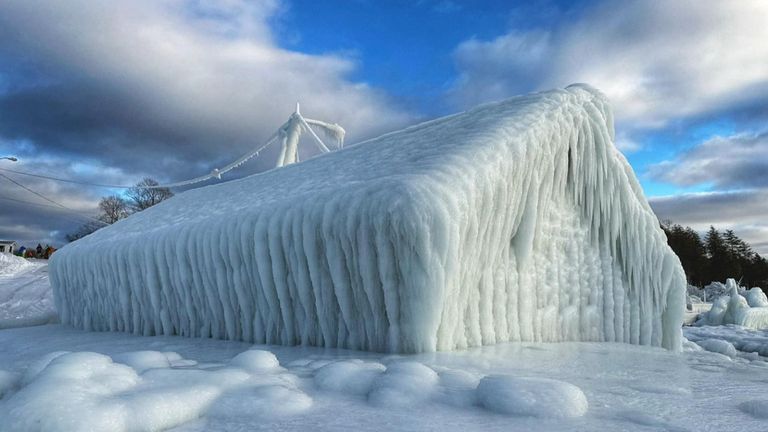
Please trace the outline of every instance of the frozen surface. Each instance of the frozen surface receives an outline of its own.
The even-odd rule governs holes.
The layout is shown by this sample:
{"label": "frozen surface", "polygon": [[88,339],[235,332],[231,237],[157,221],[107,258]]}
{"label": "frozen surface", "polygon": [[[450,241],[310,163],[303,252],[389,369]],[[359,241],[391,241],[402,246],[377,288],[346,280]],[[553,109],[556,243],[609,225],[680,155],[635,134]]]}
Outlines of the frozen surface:
{"label": "frozen surface", "polygon": [[[0,329],[13,327],[44,324],[57,321],[57,316],[54,310],[54,302],[48,275],[47,261],[41,260],[29,260],[5,254],[0,254]],[[2,261],[7,258],[14,261]],[[9,264],[3,268],[3,263]]]}
{"label": "frozen surface", "polygon": [[51,273],[57,309],[63,322],[82,329],[124,331],[142,335],[176,334],[288,345],[299,344],[390,352],[418,352],[458,349],[507,341],[613,341],[678,348],[684,304],[685,278],[677,257],[672,253],[628,163],[613,145],[612,115],[604,96],[587,86],[572,86],[567,89],[522,96],[416,126],[300,163],[243,179],[187,191],[62,248],[52,257]]}
{"label": "frozen surface", "polygon": [[[240,342],[162,336],[146,337],[115,333],[90,333],[59,325],[0,330],[0,369],[0,430],[7,431],[205,431],[305,430],[504,431],[514,430],[553,431],[682,431],[755,432],[768,430],[767,405],[768,358],[739,351],[734,357],[708,351],[686,340],[683,353],[618,343],[506,343],[452,352],[394,355],[336,349],[256,345]],[[731,326],[686,328],[685,335],[692,339],[709,328],[719,333],[702,333],[702,340],[746,339],[748,333],[768,348],[766,333]]]}
{"label": "frozen surface", "polygon": [[725,325],[721,326],[685,327],[684,332],[686,338],[698,344],[701,341],[715,339],[719,339],[728,342],[738,350],[740,355],[746,355],[751,358],[755,355],[768,357],[768,330],[764,329],[752,329],[735,325]]}
{"label": "frozen surface", "polygon": [[702,326],[717,326],[727,324],[734,324],[740,326],[757,329],[768,329],[768,306],[759,306],[768,303],[765,294],[758,288],[753,288],[748,291],[742,291],[746,296],[742,295],[734,279],[728,279],[726,283],[728,290],[728,295],[722,295],[715,300],[710,310],[701,314],[695,324]]}

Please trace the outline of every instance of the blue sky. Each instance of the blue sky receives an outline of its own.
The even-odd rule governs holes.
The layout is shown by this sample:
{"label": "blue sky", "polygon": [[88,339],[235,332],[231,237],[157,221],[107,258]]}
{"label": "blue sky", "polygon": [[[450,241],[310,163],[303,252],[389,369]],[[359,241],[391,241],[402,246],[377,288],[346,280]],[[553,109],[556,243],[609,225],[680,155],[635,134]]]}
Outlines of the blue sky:
{"label": "blue sky", "polygon": [[[291,111],[296,100],[302,100],[303,112],[344,125],[352,142],[489,101],[585,81],[607,93],[616,114],[617,144],[630,162],[659,216],[704,229],[710,224],[734,230],[768,253],[768,156],[765,122],[768,116],[768,3],[761,1],[636,0],[624,1],[401,1],[177,0],[120,2],[75,0],[69,2],[9,0],[0,4],[0,156],[13,153],[23,159],[11,168],[101,183],[133,183],[145,175],[168,181],[196,176],[234,158],[271,133]],[[40,200],[0,178],[0,237],[60,243],[65,233],[77,227],[78,217],[29,203]],[[4,173],[80,212],[93,213],[99,197],[114,191],[47,182]],[[272,163],[264,160],[245,168],[243,175],[267,169]]]}

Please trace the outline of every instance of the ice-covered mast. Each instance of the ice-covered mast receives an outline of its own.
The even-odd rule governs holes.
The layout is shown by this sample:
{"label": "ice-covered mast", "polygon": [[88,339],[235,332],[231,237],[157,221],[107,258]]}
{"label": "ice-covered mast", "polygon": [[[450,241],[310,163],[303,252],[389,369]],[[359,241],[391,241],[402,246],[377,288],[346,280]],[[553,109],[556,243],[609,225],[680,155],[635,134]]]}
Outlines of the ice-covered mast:
{"label": "ice-covered mast", "polygon": [[[342,148],[345,135],[345,130],[339,125],[335,123],[329,123],[318,120],[304,118],[300,113],[300,107],[298,101],[295,111],[283,125],[264,143],[223,168],[216,168],[206,175],[183,181],[167,184],[163,184],[145,187],[145,189],[164,188],[184,186],[206,181],[213,178],[220,179],[222,175],[239,166],[254,157],[280,138],[282,142],[282,146],[276,167],[281,167],[299,161],[298,150],[298,143],[302,132],[309,132],[321,152],[326,153],[331,151],[309,125],[319,127],[329,137],[335,140],[337,149]],[[118,188],[123,186],[110,186]],[[124,186],[128,188],[133,186]]]}
{"label": "ice-covered mast", "polygon": [[343,142],[345,131],[341,126],[311,119],[305,119],[300,113],[300,105],[297,101],[295,112],[291,115],[289,119],[280,129],[280,133],[282,137],[282,148],[277,162],[276,167],[281,167],[299,161],[298,146],[299,139],[302,132],[309,132],[320,151],[324,153],[331,151],[312,129],[310,125],[319,127],[330,137],[336,140],[338,149],[343,147]]}

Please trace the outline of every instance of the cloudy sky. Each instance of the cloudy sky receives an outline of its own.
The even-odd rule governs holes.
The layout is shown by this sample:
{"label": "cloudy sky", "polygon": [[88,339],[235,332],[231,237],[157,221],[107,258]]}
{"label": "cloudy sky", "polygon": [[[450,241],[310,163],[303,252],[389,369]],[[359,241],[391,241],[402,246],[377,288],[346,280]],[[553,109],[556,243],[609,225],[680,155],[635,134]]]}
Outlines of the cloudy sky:
{"label": "cloudy sky", "polygon": [[[342,123],[351,143],[408,125],[513,95],[586,82],[604,91],[613,102],[617,124],[617,144],[633,165],[658,216],[703,230],[710,225],[732,229],[768,255],[768,75],[768,2],[762,0],[554,1],[342,1],[139,0],[127,1],[67,0],[4,0],[0,2],[0,156],[16,155],[20,162],[0,161],[0,238],[62,244],[64,235],[88,220],[81,215],[94,215],[98,197],[119,191],[50,181],[7,171],[34,173],[93,183],[131,184],[148,175],[162,181],[185,180],[227,163],[271,135],[300,100],[306,116]],[[238,176],[259,172],[274,164],[269,153],[239,171]],[[15,184],[12,180],[74,211],[66,211]]]}

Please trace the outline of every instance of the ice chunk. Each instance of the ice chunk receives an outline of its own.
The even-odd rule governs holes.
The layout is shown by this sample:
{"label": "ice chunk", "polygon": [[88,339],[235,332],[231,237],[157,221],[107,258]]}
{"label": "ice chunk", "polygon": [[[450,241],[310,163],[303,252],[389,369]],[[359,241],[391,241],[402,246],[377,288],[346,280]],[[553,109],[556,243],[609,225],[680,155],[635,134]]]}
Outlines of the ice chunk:
{"label": "ice chunk", "polygon": [[378,377],[368,398],[369,402],[375,405],[391,407],[407,407],[416,405],[429,399],[435,390],[439,380],[437,373],[426,365],[416,362],[398,362],[388,365],[385,373]]}
{"label": "ice chunk", "polygon": [[739,294],[739,288],[733,279],[728,279],[726,284],[729,288],[729,295],[724,295],[716,299],[709,311],[701,314],[695,325],[703,325],[716,326],[726,324],[734,324],[755,329],[763,329],[768,328],[768,307],[764,306],[751,307],[751,304],[759,305],[764,303],[765,295],[759,288],[754,288],[745,293],[749,296],[750,300]]}
{"label": "ice chunk", "polygon": [[486,376],[481,380],[477,389],[477,396],[479,404],[487,409],[498,413],[521,416],[529,416],[549,418],[563,418],[584,416],[588,409],[588,400],[580,388],[569,383],[557,380],[541,378],[525,378],[500,375]]}
{"label": "ice chunk", "polygon": [[373,383],[382,373],[387,368],[380,363],[374,362],[364,362],[355,358],[354,360],[345,360],[331,363],[317,370],[314,377],[314,381],[318,388],[329,391],[334,391],[354,395],[367,395],[371,389]]}
{"label": "ice chunk", "polygon": [[229,363],[233,366],[241,368],[249,372],[254,373],[274,372],[280,369],[280,365],[278,360],[274,354],[268,351],[260,350],[249,350],[239,354],[232,359]]}
{"label": "ice chunk", "polygon": [[734,345],[724,340],[718,339],[706,339],[695,342],[700,346],[706,350],[712,352],[720,353],[729,357],[734,357],[737,355],[737,351]]}
{"label": "ice chunk", "polygon": [[388,352],[416,352],[458,349],[507,341],[615,341],[680,349],[686,279],[626,159],[615,149],[612,113],[604,96],[586,85],[577,86],[518,97],[419,125],[293,165],[238,180],[190,190],[63,247],[51,258],[50,269],[56,304],[62,322],[88,330],[125,331],[143,335],[177,335],[242,340],[263,344],[304,344]]}
{"label": "ice chunk", "polygon": [[125,364],[131,367],[139,373],[151,368],[165,368],[170,367],[171,364],[167,355],[161,352],[155,351],[137,351],[135,352],[129,352],[115,355],[112,359],[116,362]]}
{"label": "ice chunk", "polygon": [[768,307],[768,297],[762,289],[758,287],[754,287],[747,291],[745,296],[748,303],[750,307]]}
{"label": "ice chunk", "polygon": [[277,385],[268,385],[255,388],[236,391],[227,394],[216,402],[207,414],[212,418],[231,418],[254,417],[256,425],[265,419],[298,414],[311,408],[313,402],[312,398],[298,389]]}
{"label": "ice chunk", "polygon": [[476,404],[476,389],[479,383],[480,378],[476,374],[461,370],[447,370],[439,373],[440,381],[440,387],[438,390],[437,400],[450,405],[462,407],[470,406]]}

